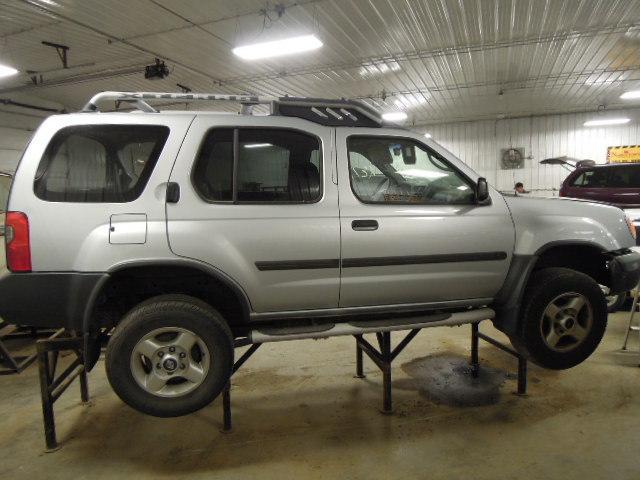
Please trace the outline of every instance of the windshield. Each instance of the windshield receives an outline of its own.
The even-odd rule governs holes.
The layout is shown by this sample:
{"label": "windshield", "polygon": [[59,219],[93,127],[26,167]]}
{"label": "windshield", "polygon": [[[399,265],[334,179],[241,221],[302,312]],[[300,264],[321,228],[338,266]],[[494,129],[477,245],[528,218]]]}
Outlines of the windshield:
{"label": "windshield", "polygon": [[8,199],[12,178],[10,175],[0,174],[0,214],[6,211]]}
{"label": "windshield", "polygon": [[631,188],[640,189],[640,165],[635,166],[625,166],[609,168],[601,168],[585,171],[577,176],[571,185],[576,187],[597,188]]}

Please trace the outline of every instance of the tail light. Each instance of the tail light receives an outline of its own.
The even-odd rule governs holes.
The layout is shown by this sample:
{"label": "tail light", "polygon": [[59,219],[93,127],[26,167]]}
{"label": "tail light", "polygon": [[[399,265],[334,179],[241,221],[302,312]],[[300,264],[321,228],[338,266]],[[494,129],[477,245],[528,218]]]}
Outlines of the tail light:
{"label": "tail light", "polygon": [[11,272],[29,272],[32,270],[29,228],[29,223],[27,215],[21,212],[6,212],[5,227],[5,235],[7,266]]}

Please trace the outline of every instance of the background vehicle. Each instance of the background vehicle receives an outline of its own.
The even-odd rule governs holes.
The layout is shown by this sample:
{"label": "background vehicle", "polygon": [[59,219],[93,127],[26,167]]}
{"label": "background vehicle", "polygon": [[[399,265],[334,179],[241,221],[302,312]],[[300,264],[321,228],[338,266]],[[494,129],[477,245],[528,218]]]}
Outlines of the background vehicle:
{"label": "background vehicle", "polygon": [[[636,230],[640,231],[640,164],[616,164],[598,165],[577,163],[577,167],[563,182],[559,193],[560,197],[567,197],[607,203],[622,208],[631,219]],[[625,303],[627,291],[616,295],[607,295],[608,308],[610,312],[617,311]],[[636,234],[636,244],[640,246],[640,237]]]}
{"label": "background vehicle", "polygon": [[[624,212],[610,206],[562,200],[503,196],[446,149],[416,133],[382,122],[377,111],[357,101],[208,95],[106,92],[93,98],[81,113],[48,117],[30,143],[15,175],[7,218],[8,271],[0,276],[0,315],[15,324],[64,327],[85,333],[89,350],[98,331],[114,329],[106,353],[107,376],[118,396],[136,409],[156,416],[176,416],[192,412],[212,402],[230,378],[235,339],[258,343],[471,323],[491,319],[521,353],[545,368],[566,369],[584,361],[598,345],[606,328],[607,310],[600,283],[614,294],[630,289],[640,277],[640,254],[628,250],[635,242]],[[242,115],[207,112],[157,112],[145,101],[168,98],[178,100],[230,100],[244,104]],[[94,113],[100,100],[135,101],[143,112]],[[254,116],[246,113],[257,103],[269,104],[272,115]]]}

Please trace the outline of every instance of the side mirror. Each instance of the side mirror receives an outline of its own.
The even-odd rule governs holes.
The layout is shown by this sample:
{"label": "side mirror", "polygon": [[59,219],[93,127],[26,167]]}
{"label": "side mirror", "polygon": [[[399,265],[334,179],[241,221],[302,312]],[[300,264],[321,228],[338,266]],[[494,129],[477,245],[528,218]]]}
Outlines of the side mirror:
{"label": "side mirror", "polygon": [[486,178],[482,177],[478,179],[476,189],[476,199],[478,203],[483,202],[489,198],[489,192],[488,183]]}

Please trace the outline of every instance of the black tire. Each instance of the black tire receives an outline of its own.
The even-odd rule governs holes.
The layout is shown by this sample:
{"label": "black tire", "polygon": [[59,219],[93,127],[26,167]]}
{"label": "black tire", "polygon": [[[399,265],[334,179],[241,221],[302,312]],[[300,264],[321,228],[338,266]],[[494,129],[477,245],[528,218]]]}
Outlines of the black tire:
{"label": "black tire", "polygon": [[[596,349],[604,334],[607,322],[607,304],[601,288],[591,277],[573,270],[562,268],[546,268],[533,273],[525,291],[521,312],[520,335],[511,339],[513,345],[517,351],[536,364],[545,368],[558,370],[571,368],[586,360]],[[564,346],[558,342],[555,349],[549,346],[549,341],[545,339],[544,330],[549,331],[550,317],[543,315],[552,302],[561,301],[564,295],[571,297],[574,293],[581,297],[585,303],[575,321],[581,326],[586,325],[586,313],[591,313],[589,328],[583,328],[582,340],[578,341],[567,333],[566,325],[557,325],[563,334],[562,339],[570,339]],[[560,314],[558,318],[568,318]]]}
{"label": "black tire", "polygon": [[[162,295],[146,301],[133,308],[118,325],[107,346],[106,355],[106,370],[109,381],[116,394],[127,404],[140,412],[159,417],[173,417],[185,415],[196,411],[211,403],[221,392],[229,380],[232,371],[234,351],[231,331],[221,315],[207,304],[195,298],[184,295]],[[147,391],[134,377],[134,363],[139,355],[133,353],[139,341],[158,329],[178,328],[193,333],[210,353],[210,360],[201,381],[193,390],[170,397],[162,396]],[[155,360],[151,360],[151,370],[154,366]],[[176,377],[176,381],[187,381]],[[142,364],[146,361],[143,355]]]}
{"label": "black tire", "polygon": [[628,293],[624,292],[616,295],[607,296],[605,297],[607,302],[607,309],[609,313],[614,313],[621,309],[626,301]]}

